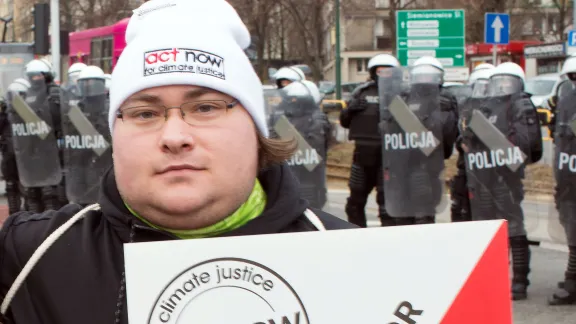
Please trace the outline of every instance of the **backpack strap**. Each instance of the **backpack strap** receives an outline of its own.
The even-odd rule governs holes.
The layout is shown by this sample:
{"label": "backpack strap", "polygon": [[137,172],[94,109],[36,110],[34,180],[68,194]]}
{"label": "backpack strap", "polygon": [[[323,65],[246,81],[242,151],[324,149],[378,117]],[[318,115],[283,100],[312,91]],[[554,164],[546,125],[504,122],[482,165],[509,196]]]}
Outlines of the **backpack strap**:
{"label": "backpack strap", "polygon": [[85,217],[88,212],[93,211],[100,210],[100,205],[94,204],[83,209],[76,214],[65,223],[58,228],[44,240],[42,244],[37,248],[15,280],[5,297],[0,307],[0,311],[1,315],[6,315],[8,309],[15,295],[23,283],[34,267],[50,247],[73,225],[78,221]]}

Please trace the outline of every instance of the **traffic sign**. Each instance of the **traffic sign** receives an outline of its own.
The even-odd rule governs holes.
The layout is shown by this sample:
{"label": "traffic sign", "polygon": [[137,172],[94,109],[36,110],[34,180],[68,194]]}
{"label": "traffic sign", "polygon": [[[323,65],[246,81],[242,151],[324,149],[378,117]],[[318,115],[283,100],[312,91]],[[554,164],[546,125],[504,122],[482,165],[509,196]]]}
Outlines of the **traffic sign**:
{"label": "traffic sign", "polygon": [[496,45],[501,44],[509,44],[510,18],[508,14],[498,13],[485,13],[485,43],[490,44]]}
{"label": "traffic sign", "polygon": [[568,46],[574,47],[575,45],[576,47],[576,30],[570,30],[568,34]]}
{"label": "traffic sign", "polygon": [[400,10],[396,11],[396,46],[398,59],[403,66],[411,65],[415,60],[423,56],[431,56],[436,58],[446,67],[461,67],[466,66],[465,61],[465,11],[461,9],[456,10]]}

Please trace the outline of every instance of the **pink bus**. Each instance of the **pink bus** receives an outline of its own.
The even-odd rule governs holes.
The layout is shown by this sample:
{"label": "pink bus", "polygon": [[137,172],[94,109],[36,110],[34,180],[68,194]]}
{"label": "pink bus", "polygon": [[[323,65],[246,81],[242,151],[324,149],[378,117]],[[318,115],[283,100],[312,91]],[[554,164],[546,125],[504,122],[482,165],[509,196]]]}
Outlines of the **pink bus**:
{"label": "pink bus", "polygon": [[84,30],[77,32],[73,32],[69,34],[70,46],[70,65],[77,62],[82,62],[88,65],[95,65],[100,67],[106,73],[111,73],[126,45],[125,39],[125,35],[128,24],[130,18],[126,18],[112,25]]}

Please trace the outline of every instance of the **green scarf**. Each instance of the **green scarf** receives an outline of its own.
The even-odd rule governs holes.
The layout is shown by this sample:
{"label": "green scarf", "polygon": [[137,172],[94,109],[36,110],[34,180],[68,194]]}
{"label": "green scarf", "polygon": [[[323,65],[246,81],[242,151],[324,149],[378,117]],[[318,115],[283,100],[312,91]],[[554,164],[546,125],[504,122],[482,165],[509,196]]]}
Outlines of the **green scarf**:
{"label": "green scarf", "polygon": [[246,202],[241,205],[234,213],[219,222],[204,228],[192,230],[173,230],[160,227],[151,223],[139,215],[125,203],[124,204],[133,215],[150,227],[168,232],[173,234],[181,239],[192,239],[216,236],[236,229],[244,225],[261,214],[266,206],[267,198],[265,193],[258,179],[256,179],[254,187]]}

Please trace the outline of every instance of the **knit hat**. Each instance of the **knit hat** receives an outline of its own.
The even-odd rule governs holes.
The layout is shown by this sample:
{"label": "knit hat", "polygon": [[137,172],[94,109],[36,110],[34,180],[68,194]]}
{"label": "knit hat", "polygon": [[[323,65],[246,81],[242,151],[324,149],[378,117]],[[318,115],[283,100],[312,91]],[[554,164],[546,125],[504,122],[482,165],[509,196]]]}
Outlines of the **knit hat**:
{"label": "knit hat", "polygon": [[268,136],[263,95],[263,87],[244,51],[250,44],[250,35],[247,28],[231,5],[223,0],[153,0],[145,3],[139,8],[135,10],[127,28],[126,37],[127,45],[114,68],[110,90],[109,128],[112,133],[118,109],[127,98],[142,90],[154,87],[170,85],[193,85],[213,89],[232,96],[242,104],[251,116],[256,126],[264,136]]}

